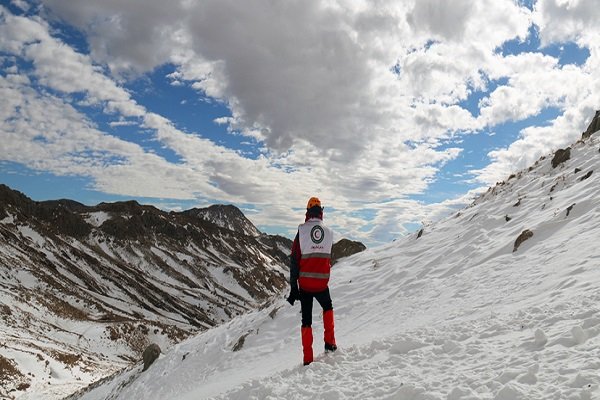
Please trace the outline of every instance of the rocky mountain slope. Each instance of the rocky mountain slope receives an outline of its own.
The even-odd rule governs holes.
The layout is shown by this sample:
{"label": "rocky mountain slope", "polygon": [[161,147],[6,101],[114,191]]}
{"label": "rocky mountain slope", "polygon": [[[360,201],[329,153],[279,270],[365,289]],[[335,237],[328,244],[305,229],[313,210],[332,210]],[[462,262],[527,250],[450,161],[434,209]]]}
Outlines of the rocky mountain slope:
{"label": "rocky mountain slope", "polygon": [[139,360],[141,352],[148,343],[155,342],[166,348],[191,334],[220,324],[250,310],[266,306],[287,284],[287,263],[291,240],[281,237],[261,234],[239,210],[232,206],[217,206],[180,212],[165,212],[133,201],[101,204],[91,207],[69,200],[36,202],[4,185],[0,185],[0,343],[0,399],[18,395],[33,398],[56,398],[66,385],[75,389]]}
{"label": "rocky mountain slope", "polygon": [[238,208],[232,205],[213,205],[209,207],[201,209],[192,209],[184,212],[183,214],[199,218],[212,223],[222,228],[242,233],[248,236],[256,237],[261,235],[257,228],[250,222]]}
{"label": "rocky mountain slope", "polygon": [[334,244],[332,248],[332,265],[336,263],[341,259],[355,254],[366,250],[366,246],[360,242],[347,239],[343,238]]}

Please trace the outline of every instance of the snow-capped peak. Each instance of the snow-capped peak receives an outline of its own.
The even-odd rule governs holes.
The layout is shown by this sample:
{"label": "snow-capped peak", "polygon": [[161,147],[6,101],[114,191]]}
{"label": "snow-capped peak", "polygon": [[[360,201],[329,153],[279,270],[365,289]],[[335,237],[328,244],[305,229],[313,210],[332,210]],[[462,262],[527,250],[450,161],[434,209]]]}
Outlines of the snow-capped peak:
{"label": "snow-capped peak", "polygon": [[213,205],[206,208],[198,209],[193,209],[186,212],[201,219],[212,223],[222,228],[246,235],[256,237],[262,234],[243,213],[236,207],[232,205]]}

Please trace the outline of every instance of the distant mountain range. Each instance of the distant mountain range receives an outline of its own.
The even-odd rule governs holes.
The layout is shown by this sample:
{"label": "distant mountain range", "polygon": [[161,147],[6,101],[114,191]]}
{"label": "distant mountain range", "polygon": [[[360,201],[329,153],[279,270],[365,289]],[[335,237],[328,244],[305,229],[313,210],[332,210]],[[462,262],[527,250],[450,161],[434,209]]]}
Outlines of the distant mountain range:
{"label": "distant mountain range", "polygon": [[234,206],[214,206],[182,212],[166,212],[132,201],[101,204],[91,207],[69,200],[36,202],[4,185],[0,185],[0,331],[1,340],[0,369],[13,372],[0,374],[1,387],[23,388],[37,381],[55,383],[65,380],[93,380],[138,359],[141,351],[151,341],[166,346],[179,341],[194,332],[218,325],[244,312],[264,306],[287,285],[287,262],[292,242],[288,238],[263,234]]}

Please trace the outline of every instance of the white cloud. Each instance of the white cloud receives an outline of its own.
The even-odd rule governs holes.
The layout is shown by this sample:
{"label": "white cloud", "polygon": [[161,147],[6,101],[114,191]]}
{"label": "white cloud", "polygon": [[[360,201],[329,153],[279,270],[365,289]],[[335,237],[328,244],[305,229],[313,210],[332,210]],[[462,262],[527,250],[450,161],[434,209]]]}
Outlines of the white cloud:
{"label": "white cloud", "polygon": [[540,36],[543,46],[555,42],[562,42],[582,40],[586,42],[591,38],[598,34],[598,21],[600,18],[600,9],[596,0],[538,0],[535,5],[535,22],[540,28]]}
{"label": "white cloud", "polygon": [[99,2],[86,0],[75,2],[56,0],[42,0],[46,11],[52,16],[63,18],[73,25],[87,32],[90,45],[92,58],[109,66],[115,73],[125,75],[147,71],[169,60],[172,48],[177,45],[179,37],[179,21],[185,21],[186,1],[167,2],[138,0],[128,1],[110,0]]}
{"label": "white cloud", "polygon": [[475,3],[468,0],[462,0],[450,2],[442,0],[422,0],[416,2],[411,12],[407,15],[407,19],[412,28],[417,31],[423,31],[427,36],[431,35],[444,39],[459,40],[463,39],[467,22],[468,22],[475,7]]}
{"label": "white cloud", "polygon": [[15,6],[24,11],[28,11],[30,9],[31,5],[26,2],[27,1],[21,0],[11,0],[11,3]]}
{"label": "white cloud", "polygon": [[119,121],[113,121],[109,123],[109,126],[113,127],[129,126],[133,126],[137,125],[137,122],[133,121],[129,121],[121,119],[117,120]]}
{"label": "white cloud", "polygon": [[507,85],[499,87],[480,103],[480,125],[493,126],[503,122],[521,120],[538,114],[546,108],[555,108],[563,112],[544,126],[532,126],[522,130],[517,141],[504,148],[497,149],[489,153],[491,163],[483,169],[472,171],[478,181],[489,185],[507,178],[510,173],[528,167],[543,155],[547,155],[558,148],[567,146],[578,139],[600,105],[600,76],[596,72],[600,66],[600,26],[592,21],[599,11],[594,1],[565,2],[540,0],[536,4],[533,20],[538,24],[543,47],[557,41],[575,40],[590,51],[590,56],[582,66],[568,65],[561,66],[555,58],[536,53],[526,53],[505,57],[496,56],[497,60],[489,70],[491,79],[508,78]]}
{"label": "white cloud", "polygon": [[[340,212],[331,216],[338,228],[364,238],[367,233],[383,238],[386,232],[401,232],[403,222],[423,219],[427,213],[439,215],[451,208],[446,204],[430,207],[407,199],[411,194],[424,193],[446,163],[459,157],[462,135],[477,133],[501,123],[530,117],[551,106],[562,110],[564,119],[524,130],[516,143],[490,153],[491,165],[473,172],[478,182],[487,183],[577,135],[566,119],[580,117],[587,123],[586,111],[594,108],[598,50],[592,39],[597,30],[584,13],[592,2],[580,0],[568,8],[565,2],[539,0],[533,13],[511,0],[458,1],[451,4],[440,0],[357,2],[329,1],[301,1],[283,2],[218,0],[194,1],[43,0],[42,16],[17,17],[0,7],[0,50],[33,63],[28,75],[16,70],[2,80],[11,97],[6,106],[1,134],[26,150],[19,157],[7,153],[2,157],[57,173],[77,173],[92,177],[100,190],[131,196],[212,200],[269,205],[253,218],[261,225],[283,224],[296,214],[289,207],[314,194],[330,200]],[[173,85],[186,85],[229,107],[231,115],[215,119],[215,123],[226,124],[231,133],[240,133],[255,139],[262,156],[255,160],[218,145],[198,132],[183,133],[169,120],[139,105],[120,83],[167,63],[175,64],[176,71],[164,78]],[[590,49],[591,57],[583,67],[561,67],[555,58],[532,53],[505,57],[497,53],[499,46],[511,39],[525,40],[534,20],[546,42],[574,38],[580,28],[588,29],[576,39]],[[111,116],[111,126],[138,123],[143,139],[113,137],[114,132],[103,132],[75,108],[82,105],[97,107]],[[43,130],[43,120],[18,113],[11,102],[27,98],[38,107],[46,103],[60,115],[43,115],[63,130],[51,129],[42,139],[54,144],[46,148],[35,141],[35,133]],[[88,41],[90,54],[82,54],[51,34],[46,18],[58,18],[82,30]],[[482,99],[478,117],[458,105],[476,91],[487,91],[491,81],[508,80]],[[154,140],[180,158],[171,163],[142,145],[144,140]],[[347,217],[351,210],[371,206],[375,211],[374,221]],[[35,84],[63,93],[64,97],[36,93]],[[67,133],[69,125],[95,139],[87,141]],[[35,161],[51,155],[62,162],[45,164]],[[84,94],[78,104],[69,104],[68,95]]]}
{"label": "white cloud", "polygon": [[[118,114],[122,117],[141,117],[141,128],[149,128],[156,132],[156,137],[183,157],[184,164],[172,164],[132,143],[101,132],[84,116],[63,100],[48,94],[40,94],[28,85],[27,76],[14,74],[2,79],[5,102],[2,111],[2,134],[4,144],[2,158],[58,174],[78,174],[92,177],[98,189],[111,193],[136,196],[192,199],[200,195],[212,198],[241,198],[233,189],[224,171],[231,169],[230,181],[241,178],[240,172],[251,173],[257,168],[252,161],[239,157],[235,152],[216,146],[211,142],[175,129],[170,121],[146,110],[130,98],[129,94],[93,66],[90,59],[77,53],[72,48],[49,36],[46,25],[37,21],[5,14],[5,22],[0,28],[7,33],[0,44],[34,63],[33,75],[48,88],[68,94],[82,92],[86,94],[88,105],[103,102],[105,111]],[[265,186],[251,177],[242,180],[257,188]],[[257,167],[276,174],[280,173],[264,162]],[[123,125],[123,119],[111,125]]]}

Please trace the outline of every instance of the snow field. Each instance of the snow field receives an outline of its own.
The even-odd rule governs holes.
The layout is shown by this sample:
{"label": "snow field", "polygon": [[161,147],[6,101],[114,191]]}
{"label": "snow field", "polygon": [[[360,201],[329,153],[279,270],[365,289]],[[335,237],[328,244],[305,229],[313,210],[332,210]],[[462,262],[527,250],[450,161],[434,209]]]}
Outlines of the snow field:
{"label": "snow field", "polygon": [[586,309],[586,305],[574,302],[558,309],[533,309],[504,316],[494,315],[472,321],[462,321],[452,324],[420,328],[400,335],[373,340],[368,345],[343,347],[336,353],[319,355],[310,367],[296,366],[263,379],[254,379],[229,392],[219,395],[215,399],[304,399],[309,398],[340,399],[546,399],[593,398],[594,392],[598,396],[600,360],[599,342],[600,320],[596,309],[576,315],[572,314],[576,310]]}

